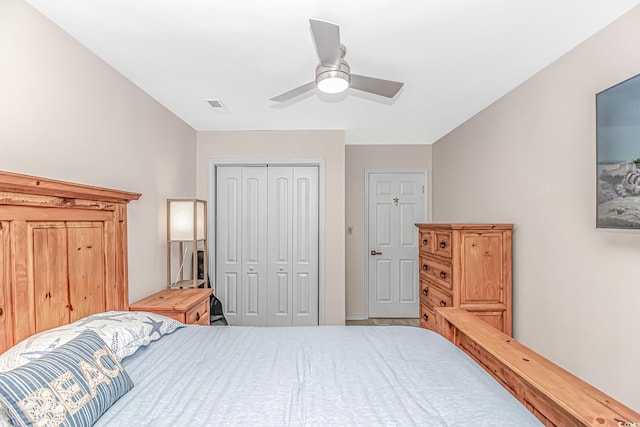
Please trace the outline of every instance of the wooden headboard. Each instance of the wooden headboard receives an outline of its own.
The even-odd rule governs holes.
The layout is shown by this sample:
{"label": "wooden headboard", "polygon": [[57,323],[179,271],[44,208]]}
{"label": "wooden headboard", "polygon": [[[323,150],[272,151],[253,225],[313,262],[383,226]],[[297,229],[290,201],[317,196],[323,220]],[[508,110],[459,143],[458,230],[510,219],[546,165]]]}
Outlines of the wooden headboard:
{"label": "wooden headboard", "polygon": [[124,310],[128,309],[127,258],[127,203],[139,198],[140,194],[59,181],[0,171],[0,353],[20,341],[35,333],[72,322],[88,315],[108,310]]}

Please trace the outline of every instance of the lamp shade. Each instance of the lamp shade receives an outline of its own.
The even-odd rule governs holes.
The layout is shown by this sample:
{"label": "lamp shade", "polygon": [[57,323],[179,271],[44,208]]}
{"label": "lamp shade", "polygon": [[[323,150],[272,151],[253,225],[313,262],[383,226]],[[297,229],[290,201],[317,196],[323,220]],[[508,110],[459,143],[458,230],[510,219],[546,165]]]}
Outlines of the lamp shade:
{"label": "lamp shade", "polygon": [[168,239],[172,241],[184,241],[201,240],[205,238],[205,201],[195,199],[187,200],[181,199],[179,200],[168,200],[168,228],[169,234]]}

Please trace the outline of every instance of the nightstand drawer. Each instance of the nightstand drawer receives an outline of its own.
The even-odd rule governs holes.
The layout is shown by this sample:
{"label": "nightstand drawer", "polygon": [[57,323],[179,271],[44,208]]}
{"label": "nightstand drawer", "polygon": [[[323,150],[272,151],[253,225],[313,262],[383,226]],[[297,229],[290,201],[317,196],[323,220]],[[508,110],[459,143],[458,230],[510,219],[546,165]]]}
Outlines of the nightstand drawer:
{"label": "nightstand drawer", "polygon": [[209,299],[203,301],[186,313],[186,324],[204,324],[209,325]]}

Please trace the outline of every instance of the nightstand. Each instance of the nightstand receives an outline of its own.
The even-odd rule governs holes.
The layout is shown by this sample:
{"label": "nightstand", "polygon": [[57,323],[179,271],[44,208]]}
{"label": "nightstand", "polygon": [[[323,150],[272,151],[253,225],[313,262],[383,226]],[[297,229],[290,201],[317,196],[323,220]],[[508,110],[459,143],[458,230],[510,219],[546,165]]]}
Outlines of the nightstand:
{"label": "nightstand", "polygon": [[133,303],[129,307],[129,311],[146,311],[155,313],[175,319],[186,324],[191,324],[210,325],[210,295],[213,293],[211,288],[198,289],[165,289]]}

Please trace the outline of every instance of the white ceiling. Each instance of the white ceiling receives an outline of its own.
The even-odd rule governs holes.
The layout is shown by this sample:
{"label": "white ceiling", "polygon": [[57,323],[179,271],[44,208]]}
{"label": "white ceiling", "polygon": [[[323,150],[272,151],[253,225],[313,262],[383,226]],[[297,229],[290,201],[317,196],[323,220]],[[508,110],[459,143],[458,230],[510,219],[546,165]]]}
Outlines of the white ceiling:
{"label": "white ceiling", "polygon": [[[261,0],[27,0],[34,7],[197,130],[345,129],[347,143],[432,143],[640,2],[638,0]],[[318,60],[309,30],[309,17],[338,23],[352,73],[404,82],[403,90],[391,101],[351,89],[344,94],[328,96],[314,91],[281,105],[268,99],[312,80]],[[230,114],[218,114],[206,103],[205,99],[221,99]]]}

